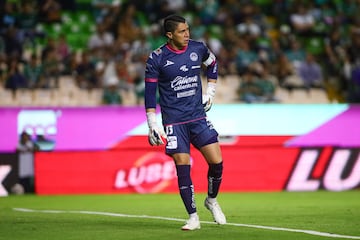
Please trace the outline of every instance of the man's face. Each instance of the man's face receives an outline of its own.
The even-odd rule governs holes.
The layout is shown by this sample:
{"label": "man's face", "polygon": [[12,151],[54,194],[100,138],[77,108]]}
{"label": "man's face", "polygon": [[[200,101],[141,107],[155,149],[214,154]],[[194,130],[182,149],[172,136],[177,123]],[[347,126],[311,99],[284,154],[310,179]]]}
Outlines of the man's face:
{"label": "man's face", "polygon": [[175,31],[171,33],[168,33],[168,37],[172,40],[173,46],[174,47],[179,50],[182,49],[188,45],[188,43],[190,36],[189,27],[187,23],[179,23]]}

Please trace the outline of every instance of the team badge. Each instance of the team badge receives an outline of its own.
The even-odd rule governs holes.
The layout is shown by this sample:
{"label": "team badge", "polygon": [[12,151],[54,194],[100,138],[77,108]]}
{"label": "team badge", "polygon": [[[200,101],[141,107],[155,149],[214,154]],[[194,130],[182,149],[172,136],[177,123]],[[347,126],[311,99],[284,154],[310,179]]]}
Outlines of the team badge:
{"label": "team badge", "polygon": [[193,61],[197,61],[198,60],[198,56],[197,53],[193,52],[190,54],[190,59]]}

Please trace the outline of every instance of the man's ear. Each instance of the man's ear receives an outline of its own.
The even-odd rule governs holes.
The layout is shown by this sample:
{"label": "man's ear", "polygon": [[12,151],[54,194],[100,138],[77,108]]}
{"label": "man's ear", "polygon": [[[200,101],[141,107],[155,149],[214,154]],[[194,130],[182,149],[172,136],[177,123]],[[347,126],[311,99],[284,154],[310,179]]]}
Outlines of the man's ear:
{"label": "man's ear", "polygon": [[167,32],[166,35],[169,39],[172,39],[172,33],[171,32]]}

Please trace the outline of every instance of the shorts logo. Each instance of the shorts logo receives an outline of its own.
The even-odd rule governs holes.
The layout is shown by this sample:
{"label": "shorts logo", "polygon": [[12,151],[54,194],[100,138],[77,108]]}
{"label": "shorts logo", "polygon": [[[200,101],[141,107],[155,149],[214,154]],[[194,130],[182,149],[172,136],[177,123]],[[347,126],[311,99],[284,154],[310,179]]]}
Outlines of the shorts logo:
{"label": "shorts logo", "polygon": [[177,137],[175,136],[168,136],[167,139],[167,143],[166,148],[169,149],[177,149],[178,146],[177,141]]}
{"label": "shorts logo", "polygon": [[207,120],[207,124],[210,130],[214,129],[214,127],[211,121],[207,119],[206,122]]}

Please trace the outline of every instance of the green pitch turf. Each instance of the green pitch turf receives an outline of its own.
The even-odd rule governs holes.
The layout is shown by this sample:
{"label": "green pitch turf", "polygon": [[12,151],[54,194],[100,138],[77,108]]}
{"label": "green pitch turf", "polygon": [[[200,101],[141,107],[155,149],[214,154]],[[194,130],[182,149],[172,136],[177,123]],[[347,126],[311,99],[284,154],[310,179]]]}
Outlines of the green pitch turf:
{"label": "green pitch turf", "polygon": [[159,194],[145,195],[135,194],[113,195],[80,195],[58,196],[43,196],[29,195],[4,197],[0,198],[0,240],[76,240],[130,239],[173,240],[183,239],[200,240],[223,240],[227,239],[262,240],[303,240],[360,239],[360,191],[333,192],[320,191],[316,192],[305,192],[291,193],[287,192],[265,193],[221,193],[218,198],[229,224],[221,226],[213,224],[211,214],[203,207],[204,194],[197,194],[196,199],[200,218],[202,222],[200,230],[192,231],[183,231],[179,230],[187,216],[179,196],[175,194]]}

